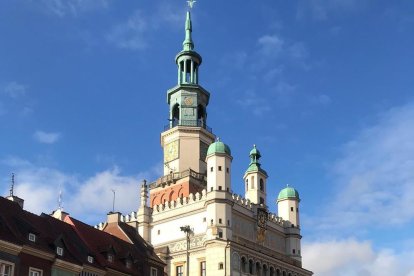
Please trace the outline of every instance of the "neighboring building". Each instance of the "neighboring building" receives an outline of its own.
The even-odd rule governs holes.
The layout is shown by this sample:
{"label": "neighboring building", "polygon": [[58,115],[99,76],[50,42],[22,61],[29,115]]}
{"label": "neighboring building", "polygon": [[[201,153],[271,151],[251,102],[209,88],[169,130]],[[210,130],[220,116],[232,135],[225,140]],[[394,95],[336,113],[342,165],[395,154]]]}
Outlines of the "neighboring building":
{"label": "neighboring building", "polygon": [[[165,264],[155,255],[153,248],[135,234],[131,240],[126,241],[96,229],[72,218],[67,214],[59,210],[53,214],[60,219],[44,214],[39,216],[23,210],[23,200],[11,195],[7,199],[0,197],[0,276],[18,275],[41,276],[88,276],[121,275],[162,276]],[[125,226],[125,232],[132,236],[134,229],[130,226]]]}
{"label": "neighboring building", "polygon": [[[232,194],[231,173],[232,158],[230,148],[225,144],[218,140],[207,125],[207,107],[211,94],[199,84],[199,70],[202,60],[201,56],[194,50],[190,12],[187,12],[183,50],[177,54],[176,61],[178,68],[178,84],[167,92],[170,122],[161,134],[161,145],[164,150],[164,175],[149,185],[144,181],[141,188],[141,201],[138,211],[115,219],[138,227],[140,235],[153,246],[160,258],[167,263],[166,272],[169,276],[208,275],[214,276],[227,275],[306,276],[313,274],[302,267],[300,223],[299,218],[299,194],[293,187],[285,187],[279,194],[277,201],[278,215],[269,213],[268,208],[268,173],[261,167],[259,150],[254,146],[250,153],[250,162],[244,175],[245,196]],[[125,234],[116,227],[112,227],[108,224],[99,224],[99,228],[123,238]]]}

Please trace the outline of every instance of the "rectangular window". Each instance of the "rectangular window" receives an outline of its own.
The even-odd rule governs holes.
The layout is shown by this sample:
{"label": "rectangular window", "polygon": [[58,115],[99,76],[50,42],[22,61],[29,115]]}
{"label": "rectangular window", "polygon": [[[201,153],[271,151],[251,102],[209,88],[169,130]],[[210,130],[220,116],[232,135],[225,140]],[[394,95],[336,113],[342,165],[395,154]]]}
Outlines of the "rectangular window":
{"label": "rectangular window", "polygon": [[0,276],[12,276],[13,274],[14,265],[10,263],[7,263],[1,260],[0,261]]}
{"label": "rectangular window", "polygon": [[219,186],[219,190],[222,190],[222,186]]}
{"label": "rectangular window", "polygon": [[212,168],[211,166],[210,171],[213,172],[213,167]]}
{"label": "rectangular window", "polygon": [[223,263],[219,263],[219,265],[218,269],[220,270],[224,269],[224,264]]}
{"label": "rectangular window", "polygon": [[294,210],[294,208],[292,206],[291,209],[292,213]]}
{"label": "rectangular window", "polygon": [[292,249],[292,253],[295,254],[296,253],[295,249]]}
{"label": "rectangular window", "polygon": [[158,276],[157,273],[157,269],[152,267],[151,270],[151,276]]}
{"label": "rectangular window", "polygon": [[226,172],[229,173],[229,168],[226,168]]}
{"label": "rectangular window", "polygon": [[36,235],[32,233],[29,233],[29,240],[33,242],[37,241],[36,240]]}
{"label": "rectangular window", "polygon": [[62,256],[63,254],[63,248],[59,247],[57,247],[56,250],[57,255]]}
{"label": "rectangular window", "polygon": [[222,222],[222,219],[220,217],[219,219],[219,224],[223,223]]}
{"label": "rectangular window", "polygon": [[221,171],[222,171],[222,166],[218,166],[218,170]]}
{"label": "rectangular window", "polygon": [[181,265],[179,266],[177,266],[176,269],[176,276],[183,276],[184,275],[183,272],[183,266]]}
{"label": "rectangular window", "polygon": [[34,268],[30,268],[29,271],[29,276],[42,276],[42,270],[36,269]]}
{"label": "rectangular window", "polygon": [[223,234],[220,230],[219,234],[219,238],[223,238]]}
{"label": "rectangular window", "polygon": [[200,262],[200,276],[206,276],[206,263],[207,262],[204,261]]}

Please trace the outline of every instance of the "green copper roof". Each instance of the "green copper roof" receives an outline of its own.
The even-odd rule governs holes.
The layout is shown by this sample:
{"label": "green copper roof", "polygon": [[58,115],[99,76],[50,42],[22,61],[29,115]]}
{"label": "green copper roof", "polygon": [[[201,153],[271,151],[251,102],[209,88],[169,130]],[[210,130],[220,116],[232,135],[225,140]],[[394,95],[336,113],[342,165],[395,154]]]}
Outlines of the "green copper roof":
{"label": "green copper roof", "polygon": [[210,145],[208,149],[207,154],[208,155],[219,153],[231,155],[231,151],[229,147],[229,146],[220,141],[216,141]]}
{"label": "green copper roof", "polygon": [[267,178],[267,172],[261,168],[261,163],[260,165],[259,160],[261,156],[260,152],[256,147],[256,145],[254,145],[252,150],[251,150],[249,155],[251,160],[248,168],[245,173],[254,172],[262,172]]}
{"label": "green copper roof", "polygon": [[191,36],[192,31],[192,27],[191,16],[190,11],[187,11],[187,13],[185,25],[185,39],[183,43],[183,51],[192,51],[194,48],[194,44],[192,40],[192,34]]}
{"label": "green copper roof", "polygon": [[297,190],[292,187],[287,186],[287,187],[281,190],[278,196],[277,202],[278,201],[286,199],[295,199],[300,200],[299,194]]}

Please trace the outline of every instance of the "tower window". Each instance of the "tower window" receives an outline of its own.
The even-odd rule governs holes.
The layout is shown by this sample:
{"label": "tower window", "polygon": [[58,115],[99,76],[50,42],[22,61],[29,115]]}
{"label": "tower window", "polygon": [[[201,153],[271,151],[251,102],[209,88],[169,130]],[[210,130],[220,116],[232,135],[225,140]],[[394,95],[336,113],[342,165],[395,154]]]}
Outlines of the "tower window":
{"label": "tower window", "polygon": [[220,270],[224,269],[224,264],[223,263],[219,263],[219,265],[218,269]]}
{"label": "tower window", "polygon": [[206,217],[204,217],[203,220],[203,222],[206,222]]}
{"label": "tower window", "polygon": [[222,171],[222,166],[218,166],[218,171]]}
{"label": "tower window", "polygon": [[230,220],[227,220],[227,225],[230,226]]}
{"label": "tower window", "polygon": [[292,206],[291,209],[292,213],[294,210],[294,208]]}
{"label": "tower window", "polygon": [[160,230],[159,231],[158,229],[157,234],[160,235]]}
{"label": "tower window", "polygon": [[213,167],[212,168],[211,166],[210,171],[213,172]]}
{"label": "tower window", "polygon": [[296,208],[296,212],[298,212],[298,208]]}
{"label": "tower window", "polygon": [[292,253],[295,254],[296,252],[296,250],[294,249],[292,249]]}
{"label": "tower window", "polygon": [[222,223],[222,219],[220,217],[219,221],[220,225]]}
{"label": "tower window", "polygon": [[220,230],[219,234],[219,238],[223,238],[223,234]]}
{"label": "tower window", "polygon": [[219,186],[219,190],[222,190],[222,186]]}
{"label": "tower window", "polygon": [[226,172],[229,173],[229,168],[226,168]]}
{"label": "tower window", "polygon": [[211,221],[211,225],[213,225],[213,219],[211,219],[210,223]]}
{"label": "tower window", "polygon": [[262,178],[260,180],[260,191],[264,191],[264,182]]}

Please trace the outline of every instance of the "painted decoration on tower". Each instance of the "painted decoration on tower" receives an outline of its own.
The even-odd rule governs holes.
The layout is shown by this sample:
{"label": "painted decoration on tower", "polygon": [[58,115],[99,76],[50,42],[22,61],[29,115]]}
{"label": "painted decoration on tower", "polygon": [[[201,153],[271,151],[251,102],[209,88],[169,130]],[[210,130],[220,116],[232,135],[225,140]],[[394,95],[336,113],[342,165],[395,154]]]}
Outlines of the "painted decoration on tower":
{"label": "painted decoration on tower", "polygon": [[266,228],[267,225],[268,215],[267,211],[265,209],[259,208],[257,211],[257,222],[258,226],[262,228]]}
{"label": "painted decoration on tower", "polygon": [[179,140],[174,140],[176,141],[171,142],[165,146],[164,151],[164,163],[167,163],[176,159],[179,157]]}

